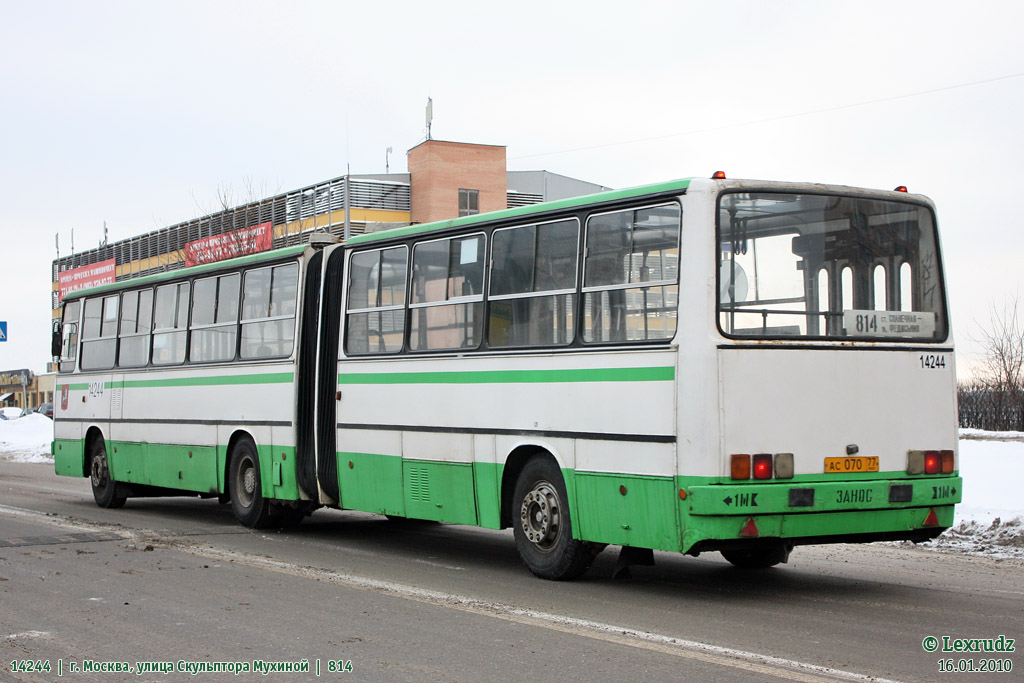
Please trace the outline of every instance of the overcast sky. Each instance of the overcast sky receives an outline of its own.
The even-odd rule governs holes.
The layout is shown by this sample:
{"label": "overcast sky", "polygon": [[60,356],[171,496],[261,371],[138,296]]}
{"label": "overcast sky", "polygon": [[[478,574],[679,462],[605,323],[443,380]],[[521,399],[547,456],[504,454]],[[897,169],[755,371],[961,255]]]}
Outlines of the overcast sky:
{"label": "overcast sky", "polygon": [[1005,206],[1021,193],[1024,111],[1024,3],[1014,2],[531,2],[216,2],[71,2],[0,0],[0,233],[3,248],[0,320],[7,320],[9,340],[0,344],[0,369],[44,369],[49,353],[51,263],[56,233],[67,256],[73,227],[76,251],[97,246],[106,220],[112,242],[213,211],[219,188],[229,188],[241,201],[247,183],[275,194],[344,174],[384,172],[386,147],[392,146],[391,171],[406,171],[404,151],[423,140],[426,97],[434,98],[433,138],[507,146],[509,170],[544,169],[616,188],[725,170],[731,178],[815,181],[888,189],[903,184],[937,202],[961,369],[977,351],[978,327],[1020,289],[1024,222]]}

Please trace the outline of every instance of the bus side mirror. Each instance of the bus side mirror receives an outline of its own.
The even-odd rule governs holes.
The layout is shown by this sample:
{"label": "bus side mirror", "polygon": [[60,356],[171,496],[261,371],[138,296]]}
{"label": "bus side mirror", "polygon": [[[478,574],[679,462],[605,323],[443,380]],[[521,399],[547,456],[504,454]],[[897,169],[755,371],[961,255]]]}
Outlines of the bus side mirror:
{"label": "bus side mirror", "polygon": [[61,355],[62,347],[62,326],[59,321],[55,321],[53,325],[53,329],[51,341],[51,356],[58,359]]}

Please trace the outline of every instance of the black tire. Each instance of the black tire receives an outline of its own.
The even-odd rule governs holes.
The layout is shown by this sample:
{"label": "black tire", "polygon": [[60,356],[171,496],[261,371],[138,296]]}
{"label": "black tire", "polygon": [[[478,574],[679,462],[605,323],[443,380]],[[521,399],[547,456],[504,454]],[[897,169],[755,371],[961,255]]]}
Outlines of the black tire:
{"label": "black tire", "polygon": [[764,569],[772,567],[778,564],[787,562],[789,554],[793,545],[781,542],[766,543],[753,545],[748,547],[722,550],[720,552],[725,559],[736,567],[743,569]]}
{"label": "black tire", "polygon": [[595,544],[574,539],[565,486],[561,472],[553,458],[539,454],[528,461],[517,479],[512,502],[511,516],[517,550],[526,566],[538,577],[550,580],[566,580],[578,577],[587,571],[597,554],[598,548]]}
{"label": "black tire", "polygon": [[105,441],[101,438],[95,438],[90,446],[89,461],[89,470],[92,490],[96,504],[101,507],[113,509],[122,507],[126,501],[126,496],[119,495],[117,482],[111,477],[109,467],[105,445]]}
{"label": "black tire", "polygon": [[235,444],[230,457],[228,472],[228,484],[232,510],[236,518],[244,526],[256,529],[267,527],[271,522],[272,505],[262,495],[259,459],[255,445],[249,439],[242,439]]}

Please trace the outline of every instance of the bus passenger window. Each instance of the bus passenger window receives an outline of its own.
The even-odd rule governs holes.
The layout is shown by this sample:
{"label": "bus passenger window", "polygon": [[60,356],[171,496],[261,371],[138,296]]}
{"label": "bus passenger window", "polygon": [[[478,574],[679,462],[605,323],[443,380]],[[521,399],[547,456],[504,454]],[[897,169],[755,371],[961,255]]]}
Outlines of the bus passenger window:
{"label": "bus passenger window", "polygon": [[477,348],[481,341],[483,309],[483,263],[485,251],[485,237],[481,233],[465,237],[430,241],[415,245],[413,253],[409,348],[414,351]]}
{"label": "bus passenger window", "polygon": [[152,341],[153,345],[152,356],[152,364],[158,365],[181,364],[185,358],[190,285],[187,282],[162,286],[157,288]]}
{"label": "bus passenger window", "polygon": [[119,336],[118,367],[141,367],[147,365],[149,360],[150,336],[152,325],[153,303],[153,290],[148,289],[123,293],[122,297]]}
{"label": "bus passenger window", "polygon": [[62,342],[59,372],[70,372],[74,370],[77,356],[79,335],[78,330],[81,301],[73,301],[65,305],[62,320]]}
{"label": "bus passenger window", "polygon": [[564,345],[573,342],[579,222],[572,220],[498,230],[493,234],[491,283],[489,297],[489,321],[488,344],[497,347],[508,346],[512,347]]}
{"label": "bus passenger window", "polygon": [[82,340],[82,356],[80,360],[80,368],[85,370],[108,369],[114,367],[117,339],[118,295],[89,299],[85,303],[85,315]]}
{"label": "bus passenger window", "polygon": [[679,204],[667,204],[655,207],[596,215],[588,219],[583,289],[584,341],[590,343],[661,340],[672,338],[676,332],[678,296],[679,240],[681,213]]}
{"label": "bus passenger window", "polygon": [[346,308],[346,354],[351,355],[374,353],[396,353],[402,349],[405,319],[405,298],[407,263],[407,248],[403,246],[354,254],[349,265],[349,284]]}
{"label": "bus passenger window", "polygon": [[239,290],[240,274],[233,274],[199,280],[194,283],[192,299],[191,337],[189,359],[194,362],[226,361],[234,359],[238,328]]}
{"label": "bus passenger window", "polygon": [[298,289],[298,266],[294,262],[284,265],[250,270],[245,273],[242,298],[241,358],[248,359],[284,357],[291,354],[294,343],[296,300]]}

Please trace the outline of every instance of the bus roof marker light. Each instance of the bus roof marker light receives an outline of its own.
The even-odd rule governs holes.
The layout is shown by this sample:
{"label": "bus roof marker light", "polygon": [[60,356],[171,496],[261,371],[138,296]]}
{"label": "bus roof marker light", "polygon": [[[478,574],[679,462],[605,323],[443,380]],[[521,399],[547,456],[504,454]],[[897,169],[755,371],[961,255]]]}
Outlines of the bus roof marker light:
{"label": "bus roof marker light", "polygon": [[901,185],[894,188],[895,193],[896,192],[908,193],[908,189],[906,186]]}
{"label": "bus roof marker light", "polygon": [[718,180],[722,180],[726,179],[726,175],[724,171],[715,171],[711,177],[711,179]]}

